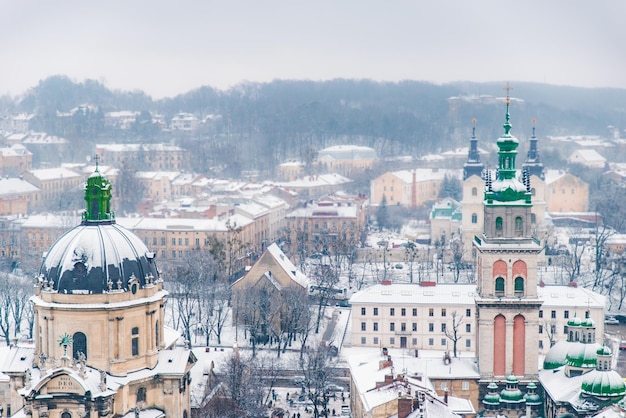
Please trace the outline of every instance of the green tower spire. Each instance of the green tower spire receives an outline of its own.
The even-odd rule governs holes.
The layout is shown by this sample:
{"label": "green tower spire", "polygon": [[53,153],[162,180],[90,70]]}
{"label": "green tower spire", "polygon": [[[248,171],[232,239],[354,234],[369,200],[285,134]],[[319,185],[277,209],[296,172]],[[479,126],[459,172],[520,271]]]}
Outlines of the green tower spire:
{"label": "green tower spire", "polygon": [[504,130],[504,134],[498,138],[497,143],[498,149],[498,162],[497,177],[492,180],[490,174],[488,174],[485,198],[488,204],[492,204],[496,202],[517,202],[521,201],[525,204],[531,204],[530,182],[527,175],[523,175],[523,182],[517,178],[518,174],[516,168],[516,159],[519,142],[516,137],[511,134],[512,126],[510,122],[510,115],[509,111],[510,101],[509,91],[513,89],[508,85],[504,88],[507,92],[505,101],[506,107],[505,122],[503,126]]}
{"label": "green tower spire", "polygon": [[86,210],[83,214],[83,222],[111,221],[115,219],[114,213],[110,210],[111,192],[111,182],[99,172],[98,161],[100,157],[96,155],[94,158],[96,162],[95,172],[91,174],[86,183],[84,199],[86,202]]}

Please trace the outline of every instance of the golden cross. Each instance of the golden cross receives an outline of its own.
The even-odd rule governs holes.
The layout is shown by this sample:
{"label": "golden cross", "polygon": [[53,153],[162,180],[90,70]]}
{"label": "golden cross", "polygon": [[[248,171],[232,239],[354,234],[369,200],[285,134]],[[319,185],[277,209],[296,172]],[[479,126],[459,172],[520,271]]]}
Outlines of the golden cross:
{"label": "golden cross", "polygon": [[510,98],[509,94],[510,90],[513,90],[512,86],[511,88],[508,81],[505,88],[504,86],[503,89],[507,91],[506,96],[506,104],[509,105],[510,103]]}

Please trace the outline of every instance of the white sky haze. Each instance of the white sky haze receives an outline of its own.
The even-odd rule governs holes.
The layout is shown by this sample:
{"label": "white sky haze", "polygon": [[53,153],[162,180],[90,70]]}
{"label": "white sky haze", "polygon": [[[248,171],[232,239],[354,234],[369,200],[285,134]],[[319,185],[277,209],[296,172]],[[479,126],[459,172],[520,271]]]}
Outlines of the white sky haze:
{"label": "white sky haze", "polygon": [[28,0],[0,0],[0,93],[20,94],[50,75],[63,74],[75,80],[96,79],[113,89],[142,90],[156,98],[183,93],[203,85],[225,89],[243,81],[270,81],[274,79],[303,79],[362,78],[391,81],[412,79],[439,83],[462,80],[477,81],[528,81],[587,87],[626,87],[626,0],[530,0],[511,2],[496,0],[446,0],[442,1],[406,0],[318,0],[314,1],[268,0],[179,1],[147,0],[93,2],[71,0],[55,2]]}

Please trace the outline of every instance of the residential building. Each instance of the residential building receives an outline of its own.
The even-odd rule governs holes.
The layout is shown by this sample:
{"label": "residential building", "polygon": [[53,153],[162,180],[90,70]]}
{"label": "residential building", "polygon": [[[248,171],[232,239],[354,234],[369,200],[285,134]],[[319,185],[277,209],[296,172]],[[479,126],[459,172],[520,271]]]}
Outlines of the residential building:
{"label": "residential building", "polygon": [[[585,212],[589,210],[589,185],[577,177],[568,172],[561,170],[546,170],[543,194],[547,206],[546,208],[547,212]],[[534,184],[537,196],[542,196],[541,183]]]}
{"label": "residential building", "polygon": [[568,158],[568,163],[573,164],[580,164],[590,168],[597,168],[601,169],[605,167],[607,160],[594,149],[578,149],[571,154]]}
{"label": "residential building", "polygon": [[31,208],[38,206],[41,196],[40,189],[32,184],[20,178],[10,178],[4,177],[0,179],[0,216],[20,215],[24,216],[30,213]]}
{"label": "residential building", "polygon": [[375,150],[369,147],[352,145],[339,145],[323,149],[318,152],[317,163],[318,171],[329,173],[337,173],[347,177],[353,176],[372,168],[374,164],[378,162],[378,157]]}
{"label": "residential building", "polygon": [[348,178],[336,173],[331,174],[324,174],[304,176],[292,181],[284,182],[276,182],[275,185],[284,189],[289,192],[297,194],[299,198],[304,200],[317,199],[323,196],[334,193],[343,189],[346,185],[352,181]]}
{"label": "residential building", "polygon": [[372,180],[370,188],[370,200],[373,205],[380,205],[384,195],[387,205],[397,205],[412,208],[416,208],[425,204],[436,200],[445,176],[452,178],[461,178],[461,170],[442,169],[434,168],[420,168],[422,169],[405,170],[388,172]]}
{"label": "residential building", "polygon": [[186,169],[189,165],[189,152],[177,146],[164,144],[96,144],[96,154],[102,158],[102,162],[120,169],[144,170],[159,171],[181,171]]}
{"label": "residential building", "polygon": [[279,165],[277,170],[279,179],[283,181],[293,181],[303,176],[304,175],[305,165],[303,162],[297,161],[290,161]]}
{"label": "residential building", "polygon": [[28,170],[32,169],[32,161],[33,157],[32,153],[21,144],[16,144],[9,147],[0,148],[0,175],[5,176],[17,176]]}
{"label": "residential building", "polygon": [[79,174],[71,170],[62,167],[30,170],[23,173],[24,179],[41,190],[41,203],[53,204],[63,199],[67,199],[70,194],[78,192],[83,182],[83,177]]}

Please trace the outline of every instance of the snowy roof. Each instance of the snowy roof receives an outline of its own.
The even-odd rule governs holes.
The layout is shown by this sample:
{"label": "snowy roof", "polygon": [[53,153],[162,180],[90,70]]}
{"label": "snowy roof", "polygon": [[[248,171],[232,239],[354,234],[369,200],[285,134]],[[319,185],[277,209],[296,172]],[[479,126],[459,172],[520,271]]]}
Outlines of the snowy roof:
{"label": "snowy roof", "polygon": [[588,162],[603,162],[607,160],[595,150],[593,149],[581,149],[574,152],[574,154],[576,154],[580,156],[583,161]]}
{"label": "snowy roof", "polygon": [[436,180],[443,180],[445,176],[461,178],[462,170],[458,169],[419,168],[417,169],[395,171],[391,173],[405,183],[412,183],[413,179],[413,175],[415,172],[416,182]]}
{"label": "snowy roof", "polygon": [[0,178],[0,197],[5,197],[13,195],[19,195],[29,193],[35,193],[39,191],[39,188],[24,180],[19,178]]}
{"label": "snowy roof", "polygon": [[160,144],[97,144],[96,149],[109,152],[135,152],[141,149],[148,151],[182,151],[183,149],[177,146],[159,143]]}
{"label": "snowy roof", "polygon": [[29,171],[33,176],[42,181],[73,178],[77,178],[81,175],[64,167],[56,167],[58,168],[37,169]]}
{"label": "snowy roof", "polygon": [[[422,286],[418,283],[393,283],[388,285],[382,284],[377,284],[355,293],[350,300],[350,304],[367,304],[371,303],[388,304],[422,305],[426,303],[433,305],[447,305],[462,306],[475,304],[476,290],[476,284],[446,283],[438,283],[434,286]],[[538,297],[543,300],[543,308],[568,306],[573,307],[579,306],[587,308],[604,308],[606,297],[586,288],[554,285],[537,286]]]}
{"label": "snowy roof", "polygon": [[0,372],[5,373],[18,373],[23,372],[32,367],[32,363],[34,358],[34,345],[25,346],[17,345],[18,346],[2,347],[0,349],[0,357],[2,360],[0,364]]}
{"label": "snowy roof", "polygon": [[221,219],[215,218],[211,219],[179,218],[117,218],[116,222],[132,230],[162,230],[185,231],[212,232],[228,232],[228,223],[232,226],[242,227],[250,224],[254,221],[237,213],[227,218]]}
{"label": "snowy roof", "polygon": [[32,155],[32,153],[22,145],[20,144],[15,144],[10,147],[8,147],[0,148],[0,152],[4,157],[17,156],[28,155]]}
{"label": "snowy roof", "polygon": [[306,188],[345,184],[353,180],[336,173],[331,174],[325,174],[305,176],[295,180],[287,182],[279,182],[273,183],[279,186],[287,188]]}
{"label": "snowy roof", "polygon": [[338,160],[351,160],[374,159],[378,159],[376,152],[373,148],[363,146],[351,145],[339,145],[326,148],[319,151],[318,155],[318,159],[323,160],[323,159]]}
{"label": "snowy roof", "polygon": [[22,143],[39,145],[46,144],[66,144],[68,141],[64,138],[51,135],[41,132],[32,132],[26,136]]}
{"label": "snowy roof", "polygon": [[289,276],[292,279],[301,286],[307,288],[309,284],[309,280],[306,275],[299,270],[282,251],[275,242],[268,247],[267,250],[272,256],[278,264]]}
{"label": "snowy roof", "polygon": [[287,218],[318,217],[330,217],[353,218],[357,218],[357,207],[344,205],[340,206],[336,205],[328,206],[321,206],[313,204],[314,205],[307,205],[306,207],[298,208],[286,215]]}
{"label": "snowy roof", "polygon": [[435,286],[422,286],[418,283],[394,283],[389,285],[377,284],[356,293],[350,298],[350,304],[368,303],[391,304],[405,304],[409,305],[429,303],[435,305],[475,305],[476,285],[472,284],[438,284]]}

